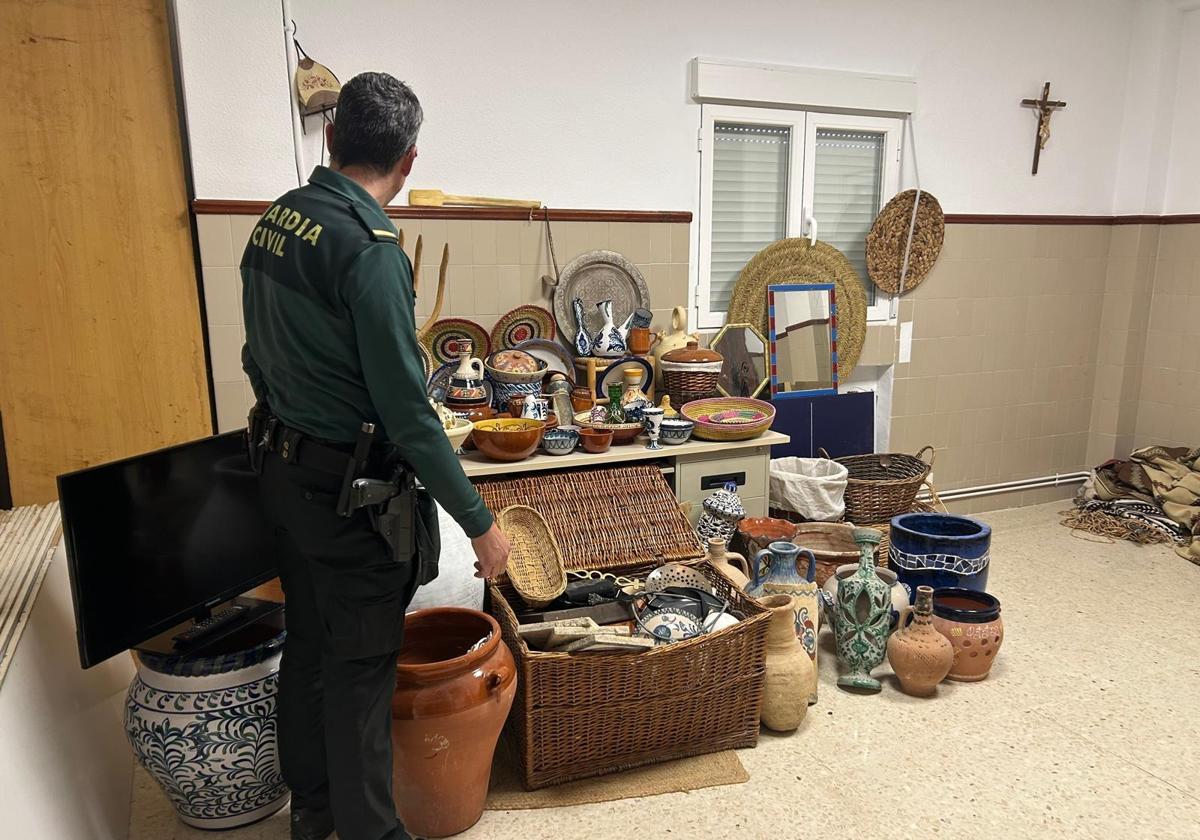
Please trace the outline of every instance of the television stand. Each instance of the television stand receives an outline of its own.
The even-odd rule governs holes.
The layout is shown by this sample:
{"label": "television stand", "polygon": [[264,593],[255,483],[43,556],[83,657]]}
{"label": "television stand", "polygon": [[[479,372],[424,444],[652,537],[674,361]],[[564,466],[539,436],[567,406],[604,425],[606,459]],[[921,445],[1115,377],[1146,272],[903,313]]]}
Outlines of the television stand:
{"label": "television stand", "polygon": [[241,596],[217,605],[199,619],[183,622],[134,647],[136,651],[166,656],[213,656],[233,653],[251,648],[279,634],[285,627],[283,603]]}

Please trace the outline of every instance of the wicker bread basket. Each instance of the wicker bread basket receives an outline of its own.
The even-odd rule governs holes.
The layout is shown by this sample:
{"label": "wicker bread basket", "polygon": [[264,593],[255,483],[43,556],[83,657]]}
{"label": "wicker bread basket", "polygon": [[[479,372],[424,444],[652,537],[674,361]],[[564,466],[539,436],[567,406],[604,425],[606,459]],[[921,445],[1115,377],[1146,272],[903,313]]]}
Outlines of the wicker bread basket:
{"label": "wicker bread basket", "polygon": [[511,547],[507,570],[508,576],[514,590],[529,607],[538,608],[547,606],[566,590],[566,579],[563,558],[557,542],[546,521],[536,509],[523,505],[513,505],[503,509],[498,518],[498,526],[510,541]]}

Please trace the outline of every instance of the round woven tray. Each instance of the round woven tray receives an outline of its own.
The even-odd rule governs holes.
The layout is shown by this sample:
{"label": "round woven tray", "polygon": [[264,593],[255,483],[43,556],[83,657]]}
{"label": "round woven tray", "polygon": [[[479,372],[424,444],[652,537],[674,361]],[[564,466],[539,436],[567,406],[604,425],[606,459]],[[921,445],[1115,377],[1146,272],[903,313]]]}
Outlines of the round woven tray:
{"label": "round woven tray", "polygon": [[536,509],[523,505],[513,505],[503,509],[498,518],[498,526],[510,541],[511,546],[506,575],[517,593],[531,608],[545,607],[565,591],[567,583],[563,558],[556,539],[547,522]]}
{"label": "round woven tray", "polygon": [[[877,287],[891,295],[900,292],[900,279],[916,191],[908,190],[895,195],[880,212],[866,238],[866,261],[868,274]],[[903,292],[909,292],[923,281],[939,257],[944,238],[944,215],[940,204],[934,195],[922,191],[913,234]]]}
{"label": "round woven tray", "polygon": [[727,323],[749,323],[755,325],[765,336],[769,335],[767,312],[767,287],[774,284],[793,283],[834,283],[836,288],[838,373],[839,380],[844,381],[849,378],[861,354],[866,334],[867,302],[866,287],[852,265],[839,250],[821,241],[812,246],[807,238],[788,238],[770,244],[753,257],[742,270],[735,284],[726,318]]}

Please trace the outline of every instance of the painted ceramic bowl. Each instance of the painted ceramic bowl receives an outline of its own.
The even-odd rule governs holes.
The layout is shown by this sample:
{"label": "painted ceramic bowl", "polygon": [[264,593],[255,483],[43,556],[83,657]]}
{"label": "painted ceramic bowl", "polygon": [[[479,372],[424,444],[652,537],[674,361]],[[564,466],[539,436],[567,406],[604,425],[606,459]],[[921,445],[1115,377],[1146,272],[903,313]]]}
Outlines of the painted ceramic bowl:
{"label": "painted ceramic bowl", "polygon": [[498,351],[489,356],[484,365],[488,377],[499,383],[524,383],[537,382],[540,388],[543,375],[547,367],[547,362],[523,351],[510,349]]}
{"label": "painted ceramic bowl", "polygon": [[575,415],[575,423],[583,427],[613,432],[612,445],[623,445],[632,443],[644,430],[644,424],[639,422],[615,424],[593,421],[587,412],[581,412]]}
{"label": "painted ceramic bowl", "polygon": [[518,395],[522,396],[539,395],[542,387],[540,379],[528,382],[508,382],[494,381],[493,388],[492,405],[498,410],[507,410],[510,397]]}
{"label": "painted ceramic bowl", "polygon": [[561,427],[545,431],[542,438],[542,448],[548,455],[564,455],[573,452],[580,439],[579,431],[573,427]]}
{"label": "painted ceramic bowl", "polygon": [[643,633],[663,643],[686,640],[703,634],[703,627],[691,614],[681,609],[673,607],[666,607],[658,609],[652,609],[638,616],[637,621]]}
{"label": "painted ceramic bowl", "polygon": [[612,442],[613,434],[611,430],[604,429],[582,428],[579,434],[584,450],[589,453],[596,454],[607,452]]}
{"label": "painted ceramic bowl", "polygon": [[665,444],[672,445],[679,445],[688,441],[691,437],[695,425],[693,421],[683,418],[664,418],[660,426],[660,441]]}
{"label": "painted ceramic bowl", "polygon": [[745,549],[747,558],[766,548],[773,541],[790,541],[796,530],[796,524],[786,520],[767,517],[752,517],[739,520],[735,528],[740,541],[739,545]]}
{"label": "painted ceramic bowl", "polygon": [[962,588],[942,588],[933,593],[933,626],[944,636],[949,639],[954,649],[954,661],[947,678],[959,681],[981,681],[989,675],[992,665],[1003,641],[1004,633],[1000,603],[994,596],[983,592]]}
{"label": "painted ceramic bowl", "polygon": [[968,517],[937,513],[917,512],[896,516],[891,521],[888,567],[897,573],[900,580],[913,590],[921,584],[935,588],[961,587],[982,592],[986,589],[989,570],[991,528],[984,522]]}
{"label": "painted ceramic bowl", "polygon": [[472,438],[478,450],[488,458],[499,461],[519,461],[528,457],[539,446],[545,427],[544,421],[515,418],[502,418],[477,422],[472,433]]}

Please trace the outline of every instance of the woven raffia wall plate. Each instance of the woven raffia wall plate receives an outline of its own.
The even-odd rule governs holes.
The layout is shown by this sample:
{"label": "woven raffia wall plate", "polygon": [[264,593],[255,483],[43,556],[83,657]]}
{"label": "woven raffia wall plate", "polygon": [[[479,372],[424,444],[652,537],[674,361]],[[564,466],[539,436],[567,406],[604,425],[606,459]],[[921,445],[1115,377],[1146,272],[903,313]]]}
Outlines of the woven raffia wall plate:
{"label": "woven raffia wall plate", "polygon": [[839,379],[848,379],[861,354],[866,334],[867,300],[866,288],[853,266],[839,250],[821,241],[812,246],[807,238],[788,238],[770,244],[753,257],[742,270],[735,284],[726,318],[727,323],[750,323],[764,335],[769,335],[767,320],[767,287],[772,284],[795,283],[834,283],[836,287]]}
{"label": "woven raffia wall plate", "polygon": [[[880,212],[866,238],[866,261],[868,274],[877,287],[890,294],[898,294],[906,245],[916,191],[908,190],[895,195]],[[944,215],[937,197],[922,191],[914,228],[903,292],[911,291],[927,276],[940,254],[944,237]]]}

